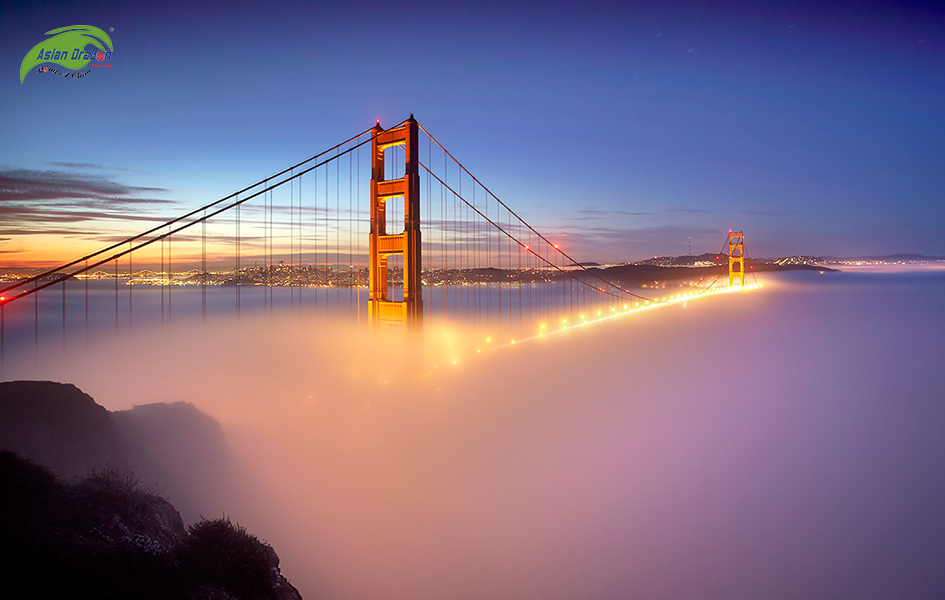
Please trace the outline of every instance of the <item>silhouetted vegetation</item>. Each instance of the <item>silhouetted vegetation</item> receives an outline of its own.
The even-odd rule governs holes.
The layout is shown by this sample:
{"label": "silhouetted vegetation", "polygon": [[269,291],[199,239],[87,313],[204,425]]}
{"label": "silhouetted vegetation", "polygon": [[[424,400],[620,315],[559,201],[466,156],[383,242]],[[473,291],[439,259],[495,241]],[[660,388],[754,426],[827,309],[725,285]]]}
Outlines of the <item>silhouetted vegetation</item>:
{"label": "silhouetted vegetation", "polygon": [[189,577],[198,589],[222,588],[232,595],[241,598],[277,598],[272,583],[272,572],[279,562],[273,550],[243,528],[224,518],[204,520],[191,526],[179,552],[180,562],[187,565]]}
{"label": "silhouetted vegetation", "polygon": [[298,594],[278,572],[278,558],[272,548],[227,519],[203,520],[185,530],[179,514],[169,502],[158,496],[134,474],[109,470],[93,472],[89,477],[72,484],[63,483],[50,470],[5,450],[0,453],[0,565],[27,586],[21,597],[35,598],[238,599],[270,599],[299,598]]}

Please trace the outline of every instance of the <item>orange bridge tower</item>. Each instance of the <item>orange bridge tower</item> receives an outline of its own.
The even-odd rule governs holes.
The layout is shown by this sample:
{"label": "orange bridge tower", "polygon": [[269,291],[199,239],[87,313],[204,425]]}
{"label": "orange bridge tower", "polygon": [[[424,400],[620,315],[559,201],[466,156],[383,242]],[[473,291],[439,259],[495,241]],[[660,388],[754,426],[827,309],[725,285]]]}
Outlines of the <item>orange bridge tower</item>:
{"label": "orange bridge tower", "polygon": [[[390,323],[401,323],[412,329],[420,329],[422,325],[423,309],[421,271],[421,247],[418,124],[412,115],[400,126],[384,131],[378,122],[372,132],[372,177],[370,189],[369,278],[369,322],[374,326]],[[401,301],[391,300],[388,278],[388,259],[389,255],[401,255],[403,264],[403,297]],[[404,147],[405,164],[404,177],[385,181],[385,150],[395,146]],[[402,232],[388,235],[387,231],[386,202],[398,198],[404,198],[404,223]]]}
{"label": "orange bridge tower", "polygon": [[744,288],[744,276],[745,272],[744,265],[744,239],[743,232],[734,232],[730,230],[728,235],[729,249],[729,285],[733,287],[737,279],[740,286]]}

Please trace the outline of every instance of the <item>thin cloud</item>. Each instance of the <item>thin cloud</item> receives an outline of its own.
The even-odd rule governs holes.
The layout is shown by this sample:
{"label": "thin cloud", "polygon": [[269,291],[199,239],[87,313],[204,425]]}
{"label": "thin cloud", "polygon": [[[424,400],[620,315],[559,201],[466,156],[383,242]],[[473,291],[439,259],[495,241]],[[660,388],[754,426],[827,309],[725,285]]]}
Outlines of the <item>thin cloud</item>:
{"label": "thin cloud", "polygon": [[791,209],[743,209],[739,211],[742,214],[751,216],[772,217],[780,217],[793,216],[798,214],[798,211]]}
{"label": "thin cloud", "polygon": [[[160,187],[128,185],[107,175],[82,173],[63,169],[9,169],[0,169],[0,220],[4,227],[2,234],[16,238],[35,235],[55,235],[93,240],[106,241],[109,234],[102,234],[101,229],[104,222],[149,223],[165,222],[167,215],[153,214],[158,207],[176,205],[176,201],[159,197],[170,190]],[[58,166],[79,169],[106,168],[92,163],[53,163]],[[94,229],[83,227],[90,223],[95,223]]]}
{"label": "thin cloud", "polygon": [[650,212],[640,212],[624,210],[601,209],[595,208],[586,208],[575,211],[580,214],[587,215],[586,217],[578,217],[578,219],[599,218],[606,218],[614,216],[650,216],[654,214]]}
{"label": "thin cloud", "polygon": [[111,171],[117,171],[141,173],[141,171],[124,167],[105,166],[97,163],[75,162],[55,162],[48,162],[49,165],[61,168],[74,169],[91,169]]}
{"label": "thin cloud", "polygon": [[700,214],[706,212],[705,210],[687,207],[678,207],[676,208],[670,208],[662,210],[661,212],[666,213],[672,213],[695,214]]}
{"label": "thin cloud", "polygon": [[154,198],[139,198],[141,194],[152,194],[169,192],[166,188],[126,185],[104,176],[83,174],[54,170],[9,169],[0,171],[0,202],[41,202],[46,201],[92,199],[108,204],[113,203],[128,204],[132,203],[165,204],[174,202],[169,200]]}
{"label": "thin cloud", "polygon": [[112,220],[158,222],[165,222],[167,218],[136,213],[126,213],[111,211],[102,211],[58,206],[54,208],[40,208],[17,205],[0,206],[0,218],[8,223],[22,223],[22,230],[12,229],[6,231],[23,233],[41,226],[45,223],[69,223],[78,221],[107,219]]}

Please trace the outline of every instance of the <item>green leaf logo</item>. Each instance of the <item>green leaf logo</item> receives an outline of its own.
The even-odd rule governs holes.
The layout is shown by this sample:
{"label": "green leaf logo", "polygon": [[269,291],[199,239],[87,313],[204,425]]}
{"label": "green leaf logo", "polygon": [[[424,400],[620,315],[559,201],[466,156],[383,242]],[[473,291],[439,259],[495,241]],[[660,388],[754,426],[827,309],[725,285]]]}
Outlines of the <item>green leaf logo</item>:
{"label": "green leaf logo", "polygon": [[58,64],[68,69],[75,70],[81,69],[88,65],[91,61],[90,55],[84,51],[86,45],[91,44],[103,51],[112,52],[113,48],[112,42],[105,32],[95,27],[84,25],[77,25],[50,30],[46,35],[56,34],[33,47],[27,54],[21,63],[20,74],[22,84],[27,73],[34,67],[40,64],[50,62]]}

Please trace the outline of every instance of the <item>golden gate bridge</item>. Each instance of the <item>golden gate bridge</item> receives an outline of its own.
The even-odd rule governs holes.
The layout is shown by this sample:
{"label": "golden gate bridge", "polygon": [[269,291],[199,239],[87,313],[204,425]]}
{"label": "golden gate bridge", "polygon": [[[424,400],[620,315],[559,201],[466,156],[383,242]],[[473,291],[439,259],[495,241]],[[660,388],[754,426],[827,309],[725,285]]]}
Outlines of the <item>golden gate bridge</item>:
{"label": "golden gate bridge", "polygon": [[[504,344],[578,327],[603,319],[723,290],[745,288],[744,234],[730,230],[721,251],[728,263],[728,287],[719,286],[723,268],[670,295],[642,293],[573,258],[552,236],[537,230],[480,181],[412,116],[386,131],[380,123],[328,149],[224,197],[43,272],[0,285],[0,360],[22,353],[30,337],[35,355],[58,336],[64,349],[70,336],[88,338],[90,329],[109,328],[130,331],[138,320],[168,322],[175,314],[205,318],[224,310],[301,310],[341,315],[381,328],[397,327],[420,332],[424,321],[471,326],[487,341]],[[362,172],[371,174],[370,184],[362,186]]]}

